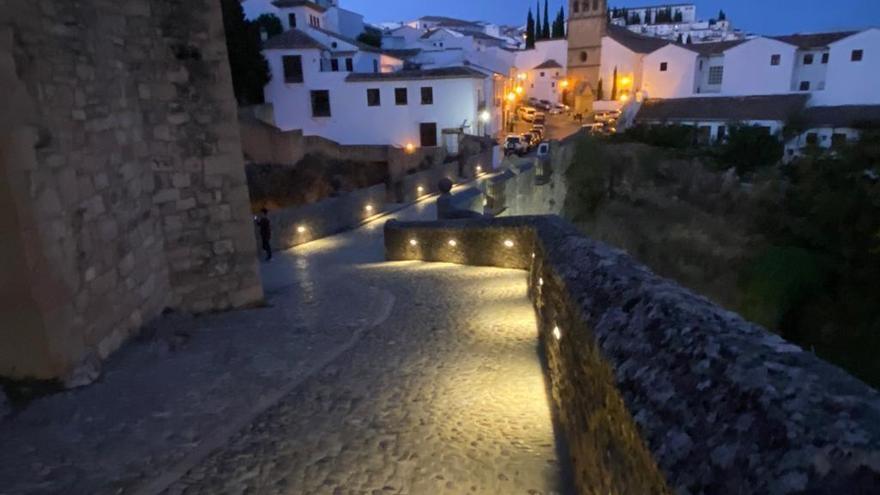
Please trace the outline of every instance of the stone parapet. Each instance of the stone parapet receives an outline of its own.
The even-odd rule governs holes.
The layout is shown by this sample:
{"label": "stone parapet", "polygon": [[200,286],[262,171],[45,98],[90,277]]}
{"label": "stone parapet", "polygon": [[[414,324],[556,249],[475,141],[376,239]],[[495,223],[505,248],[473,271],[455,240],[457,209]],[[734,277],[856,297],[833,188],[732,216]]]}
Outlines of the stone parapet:
{"label": "stone parapet", "polygon": [[659,277],[621,251],[584,237],[571,225],[555,216],[411,223],[389,221],[385,227],[386,258],[390,260],[419,260],[528,269],[529,291],[539,320],[539,330],[558,420],[567,437],[580,493],[708,493],[717,494],[872,493],[880,484],[880,394],[838,368],[672,282]]}

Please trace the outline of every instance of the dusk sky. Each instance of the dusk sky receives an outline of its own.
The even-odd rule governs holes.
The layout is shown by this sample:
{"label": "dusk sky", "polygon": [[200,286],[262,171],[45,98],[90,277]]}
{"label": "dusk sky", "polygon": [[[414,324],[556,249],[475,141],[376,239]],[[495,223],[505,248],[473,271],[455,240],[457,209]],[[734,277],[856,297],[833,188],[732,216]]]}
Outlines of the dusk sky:
{"label": "dusk sky", "polygon": [[[723,8],[736,27],[746,31],[764,34],[782,34],[798,32],[811,32],[875,26],[880,26],[880,0],[695,0],[699,18],[707,19],[715,16]],[[445,0],[441,2],[424,0],[340,0],[341,7],[364,14],[369,22],[409,20],[424,15],[442,15],[508,24],[524,24],[528,7],[535,4],[534,0]],[[609,3],[613,7],[627,7],[676,3],[653,0],[619,0]],[[560,0],[550,0],[550,12],[558,11],[560,5],[568,3]]]}

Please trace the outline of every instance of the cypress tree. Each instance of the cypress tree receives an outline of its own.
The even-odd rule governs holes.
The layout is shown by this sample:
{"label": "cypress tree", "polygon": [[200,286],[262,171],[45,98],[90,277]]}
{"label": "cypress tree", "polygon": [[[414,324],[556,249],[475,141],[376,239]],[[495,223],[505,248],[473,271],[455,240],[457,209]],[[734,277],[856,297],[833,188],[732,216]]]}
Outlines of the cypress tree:
{"label": "cypress tree", "polygon": [[690,34],[689,34],[685,43],[689,45],[692,44],[692,38]]}
{"label": "cypress tree", "polygon": [[542,30],[542,37],[545,39],[549,39],[551,36],[550,24],[549,17],[548,0],[545,0],[544,11],[544,22]]}
{"label": "cypress tree", "polygon": [[534,48],[535,44],[535,21],[531,9],[529,9],[527,20],[526,33],[526,48],[529,49]]}
{"label": "cypress tree", "polygon": [[718,20],[721,21],[725,21],[726,19],[726,13],[722,10],[720,10],[719,13]]}
{"label": "cypress tree", "polygon": [[560,9],[554,22],[552,28],[552,38],[565,38],[565,22],[564,11],[561,6]]}
{"label": "cypress tree", "polygon": [[684,43],[683,34],[681,33],[678,34],[677,43],[682,44]]}
{"label": "cypress tree", "polygon": [[543,32],[542,25],[540,10],[540,6],[539,1],[536,5],[536,19],[534,33],[535,31],[535,40],[541,40]]}
{"label": "cypress tree", "polygon": [[243,105],[259,103],[263,102],[263,88],[271,79],[271,74],[268,63],[261,52],[262,43],[259,26],[255,23],[246,20],[240,0],[221,0],[221,8],[234,92],[239,104]]}
{"label": "cypress tree", "polygon": [[596,94],[596,99],[600,101],[604,100],[603,80],[600,78],[598,81],[597,85]]}

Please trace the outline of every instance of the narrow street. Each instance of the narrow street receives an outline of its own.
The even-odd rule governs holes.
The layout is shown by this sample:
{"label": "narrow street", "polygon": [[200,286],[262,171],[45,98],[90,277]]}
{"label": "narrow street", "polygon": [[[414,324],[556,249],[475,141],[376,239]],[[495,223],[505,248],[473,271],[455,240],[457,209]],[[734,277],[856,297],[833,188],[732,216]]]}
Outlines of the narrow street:
{"label": "narrow street", "polygon": [[[134,344],[109,363],[103,380],[93,386],[40,399],[0,427],[5,449],[0,464],[0,494],[223,493],[307,494],[364,493],[568,493],[570,489],[560,457],[539,357],[534,313],[526,296],[526,275],[520,271],[438,264],[383,263],[382,218],[351,232],[319,240],[280,254],[261,266],[269,308],[195,318],[167,317],[157,325],[157,338]],[[433,200],[417,204],[393,215],[402,219],[426,219],[435,217]]]}

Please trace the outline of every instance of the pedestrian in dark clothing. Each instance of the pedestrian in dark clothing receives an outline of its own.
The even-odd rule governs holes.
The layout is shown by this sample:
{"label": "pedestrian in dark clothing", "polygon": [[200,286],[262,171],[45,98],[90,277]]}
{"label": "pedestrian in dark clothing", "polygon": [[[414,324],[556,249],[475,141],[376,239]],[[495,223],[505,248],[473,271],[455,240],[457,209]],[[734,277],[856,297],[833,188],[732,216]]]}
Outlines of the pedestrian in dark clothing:
{"label": "pedestrian in dark clothing", "polygon": [[266,262],[272,259],[272,250],[270,242],[271,238],[271,224],[268,215],[268,210],[264,208],[261,211],[261,217],[255,218],[255,222],[259,229],[259,232],[262,243],[262,248],[266,254]]}

